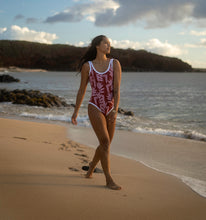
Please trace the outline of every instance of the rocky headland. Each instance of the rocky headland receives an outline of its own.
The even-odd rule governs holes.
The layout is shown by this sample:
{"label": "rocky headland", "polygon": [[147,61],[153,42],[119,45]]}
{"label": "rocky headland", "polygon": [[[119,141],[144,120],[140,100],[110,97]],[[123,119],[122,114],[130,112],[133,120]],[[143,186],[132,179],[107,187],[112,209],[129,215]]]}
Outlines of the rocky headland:
{"label": "rocky headland", "polygon": [[[0,68],[8,68],[14,66],[18,68],[15,68],[15,72],[19,68],[48,70],[49,71],[77,71],[78,62],[87,49],[86,47],[77,47],[68,45],[58,44],[53,44],[51,45],[24,41],[0,40]],[[169,57],[163,56],[156,54],[143,50],[123,49],[111,48],[111,56],[118,59],[120,61],[123,71],[132,71],[136,72],[141,71],[150,71],[173,72],[190,72],[194,69],[187,63],[177,58],[173,57]]]}

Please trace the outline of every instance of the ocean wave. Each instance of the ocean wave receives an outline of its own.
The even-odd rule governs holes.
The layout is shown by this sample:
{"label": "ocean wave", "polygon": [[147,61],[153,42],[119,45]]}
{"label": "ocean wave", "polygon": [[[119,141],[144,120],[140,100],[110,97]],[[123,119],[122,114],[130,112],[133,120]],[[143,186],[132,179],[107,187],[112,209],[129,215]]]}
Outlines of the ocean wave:
{"label": "ocean wave", "polygon": [[[58,121],[71,123],[71,116],[66,114],[64,115],[44,114],[46,115],[42,114],[30,113],[24,112],[20,114],[20,116],[33,118],[37,119],[46,120]],[[88,116],[80,116],[82,117],[77,117],[77,119],[78,125],[86,127],[90,127],[90,125]]]}
{"label": "ocean wave", "polygon": [[206,143],[206,135],[199,133],[195,131],[186,131],[176,130],[172,130],[157,128],[144,128],[138,127],[134,129],[131,131],[138,133],[143,133],[156,134],[168,136],[178,137],[182,138],[191,139],[202,141],[205,141]]}
{"label": "ocean wave", "polygon": [[200,195],[206,198],[206,182],[204,181],[193,178],[192,177],[180,176],[181,180],[193,190],[196,192]]}
{"label": "ocean wave", "polygon": [[[116,129],[130,130],[130,131],[138,133],[143,133],[156,134],[168,136],[183,138],[196,140],[201,141],[205,141],[206,143],[206,135],[203,134],[195,131],[191,131],[173,130],[160,128],[156,128],[146,127],[145,124],[140,127],[137,127],[133,129],[130,123],[124,117],[118,116],[117,121]],[[34,118],[42,120],[48,120],[66,122],[71,123],[71,115],[72,113],[60,115],[54,114],[41,114],[24,112],[20,114],[20,116]],[[88,115],[84,115],[86,116],[79,116],[77,117],[77,121],[79,126],[87,127],[91,127],[90,121],[89,120]]]}

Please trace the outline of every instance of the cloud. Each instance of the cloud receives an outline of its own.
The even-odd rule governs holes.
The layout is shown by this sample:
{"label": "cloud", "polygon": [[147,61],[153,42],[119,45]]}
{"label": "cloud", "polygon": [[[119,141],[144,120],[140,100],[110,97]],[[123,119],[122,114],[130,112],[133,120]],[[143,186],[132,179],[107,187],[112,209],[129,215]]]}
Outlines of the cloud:
{"label": "cloud", "polygon": [[144,49],[148,51],[166,56],[177,56],[183,53],[182,52],[182,51],[178,46],[170,44],[166,41],[167,42],[162,42],[158,39],[154,38],[155,39],[151,39],[146,42],[140,42],[125,40],[120,41],[112,40],[111,41],[112,46],[116,48],[121,48],[125,49],[129,48],[138,50],[139,49]]}
{"label": "cloud", "polygon": [[206,36],[206,31],[200,31],[200,32],[192,30],[191,32],[190,30],[190,34],[196,36]]}
{"label": "cloud", "polygon": [[9,28],[0,28],[0,39],[17,40],[22,40],[36,42],[44,43],[48,44],[52,44],[52,42],[58,38],[56,34],[54,34],[43,32],[38,32],[34,30],[31,30],[26,27],[20,27],[16,25],[14,25]]}
{"label": "cloud", "polygon": [[19,14],[15,16],[14,19],[14,20],[18,20],[22,19],[28,24],[38,23],[38,20],[40,19],[34,18],[24,18],[26,17],[21,14]]}
{"label": "cloud", "polygon": [[206,47],[206,38],[202,38],[201,40],[200,38],[200,41],[196,43],[190,44],[185,44],[185,47],[190,48],[202,48]]}
{"label": "cloud", "polygon": [[[151,39],[146,42],[142,42],[126,40],[120,40],[120,41],[109,39],[111,43],[111,46],[115,48],[128,49],[128,48],[132,49],[137,50],[143,49],[148,51],[151,52],[166,56],[170,56],[175,57],[187,53],[183,49],[176,45],[173,45],[167,42],[168,41],[162,42],[158,39]],[[89,42],[84,42],[80,41],[80,42],[74,44],[75,46],[84,47],[89,45]]]}
{"label": "cloud", "polygon": [[178,46],[170,44],[166,41],[167,42],[161,42],[160,40],[156,39],[152,39],[148,41],[144,46],[145,49],[152,52],[166,56],[178,56],[182,54],[183,52]]}
{"label": "cloud", "polygon": [[[109,26],[118,25],[123,25],[131,23],[134,23],[138,21],[143,21],[146,25],[147,28],[160,27],[164,27],[176,22],[184,19],[184,16],[190,14],[192,5],[191,5],[184,0],[182,1],[172,0],[174,1],[164,0],[166,1],[160,0],[143,0],[145,1],[137,0],[126,0],[128,1],[121,0],[117,0],[120,6],[115,13],[110,13],[112,12],[108,10],[104,13],[97,14],[95,24],[99,26],[104,26],[111,25]],[[105,23],[104,18],[107,18]]]}
{"label": "cloud", "polygon": [[200,45],[204,47],[206,47],[206,39],[204,38],[200,40]]}
{"label": "cloud", "polygon": [[206,18],[206,5],[205,0],[192,0],[192,1],[194,5],[193,16],[197,18],[202,18],[200,19],[205,18]]}
{"label": "cloud", "polygon": [[4,28],[0,28],[0,34],[4,33],[7,29],[6,27]]}
{"label": "cloud", "polygon": [[193,22],[195,26],[202,28],[205,28],[206,26],[206,18],[201,18],[203,19],[194,20],[194,22]]}
{"label": "cloud", "polygon": [[91,21],[95,21],[95,19],[96,13],[100,13],[109,9],[114,11],[120,6],[113,0],[90,0],[90,2],[84,3],[80,3],[78,0],[76,4],[69,8],[61,12],[59,12],[52,16],[48,17],[45,21],[47,23],[66,22],[78,22],[84,19],[84,18]]}
{"label": "cloud", "polygon": [[141,45],[140,43],[136,41],[122,40],[119,41],[110,39],[110,40],[112,47],[116,48],[129,49],[127,48],[134,49],[141,49]]}
{"label": "cloud", "polygon": [[195,20],[199,20],[198,21],[206,19],[206,7],[205,0],[148,0],[91,0],[87,1],[74,1],[74,5],[65,10],[47,18],[45,22],[49,23],[64,22],[79,22],[85,19],[92,21],[97,26],[119,26],[126,25],[132,23],[140,22],[144,24],[146,28],[157,28],[166,27],[174,23],[180,22],[187,23],[191,23]]}
{"label": "cloud", "polygon": [[15,16],[14,19],[15,20],[19,20],[24,18],[25,17],[21,14],[19,14]]}
{"label": "cloud", "polygon": [[38,21],[38,19],[34,18],[27,18],[26,21],[27,24],[31,24],[39,22]]}
{"label": "cloud", "polygon": [[80,41],[78,42],[73,44],[69,42],[66,42],[66,44],[71,45],[73,45],[77,47],[87,47],[89,44],[89,42],[86,42]]}

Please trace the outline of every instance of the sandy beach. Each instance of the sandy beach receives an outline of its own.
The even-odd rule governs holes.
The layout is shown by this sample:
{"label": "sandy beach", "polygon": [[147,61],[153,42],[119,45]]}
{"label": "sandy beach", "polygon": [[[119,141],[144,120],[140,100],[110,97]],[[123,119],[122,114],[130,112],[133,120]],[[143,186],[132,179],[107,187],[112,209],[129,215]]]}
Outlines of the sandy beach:
{"label": "sandy beach", "polygon": [[[79,143],[73,138],[68,140],[68,130],[65,126],[0,118],[0,220],[6,219],[11,220],[25,220],[32,219],[36,220],[71,219],[73,220],[86,219],[113,219],[164,220],[174,219],[177,220],[202,220],[206,219],[206,199],[196,193],[176,177],[159,172],[147,167],[136,161],[113,155],[111,157],[111,168],[114,180],[124,188],[119,191],[115,191],[105,188],[105,182],[104,175],[100,173],[95,173],[92,179],[88,179],[84,178],[85,171],[80,168],[84,165],[87,165],[92,158],[95,149]],[[144,135],[140,140],[144,146],[150,135]],[[169,142],[166,144],[173,144],[178,147],[178,140],[172,141],[164,137]],[[157,135],[153,142],[162,143]],[[75,132],[78,133],[78,127]]]}
{"label": "sandy beach", "polygon": [[23,68],[12,66],[8,67],[0,67],[0,72],[8,73],[11,72],[47,72],[47,70],[41,69],[35,69],[27,68]]}

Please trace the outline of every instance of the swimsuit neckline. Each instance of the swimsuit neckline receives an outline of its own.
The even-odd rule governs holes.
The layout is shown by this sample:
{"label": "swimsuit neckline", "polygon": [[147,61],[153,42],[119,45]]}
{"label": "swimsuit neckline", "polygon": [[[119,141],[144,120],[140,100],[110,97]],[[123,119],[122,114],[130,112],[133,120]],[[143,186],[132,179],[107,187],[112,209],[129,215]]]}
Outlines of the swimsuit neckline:
{"label": "swimsuit neckline", "polygon": [[109,68],[110,68],[111,62],[112,59],[110,59],[108,67],[106,70],[107,71],[101,72],[97,71],[94,66],[92,61],[91,60],[91,64],[93,68],[95,71],[96,72],[99,74],[103,74],[107,72],[108,72]]}

